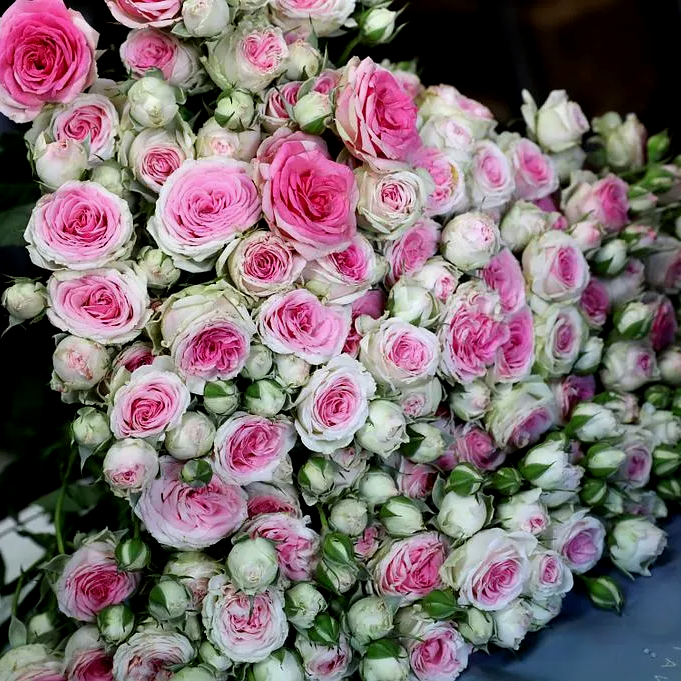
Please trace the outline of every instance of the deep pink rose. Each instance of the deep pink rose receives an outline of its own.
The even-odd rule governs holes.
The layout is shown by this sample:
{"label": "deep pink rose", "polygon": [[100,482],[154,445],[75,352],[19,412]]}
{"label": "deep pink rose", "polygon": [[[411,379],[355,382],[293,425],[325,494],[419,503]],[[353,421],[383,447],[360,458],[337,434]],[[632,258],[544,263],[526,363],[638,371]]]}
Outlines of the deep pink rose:
{"label": "deep pink rose", "polygon": [[285,513],[295,517],[302,517],[301,511],[297,495],[294,488],[290,486],[286,487],[279,487],[275,485],[264,483],[252,483],[245,488],[248,495],[248,517],[251,519],[263,514]]}
{"label": "deep pink rose", "polygon": [[551,159],[533,142],[527,139],[521,139],[511,145],[506,152],[514,174],[516,187],[516,194],[519,198],[530,201],[538,200],[551,194],[559,188],[559,179]]}
{"label": "deep pink rose", "polygon": [[293,354],[313,364],[323,364],[333,357],[340,354],[350,330],[350,312],[347,308],[322,304],[312,293],[302,289],[298,289],[288,293],[275,295],[266,300],[258,311],[258,329],[263,343],[273,351],[282,354]]}
{"label": "deep pink rose", "polygon": [[397,161],[404,161],[421,146],[416,124],[417,110],[410,96],[405,93],[391,72],[376,65],[371,58],[363,59],[353,58],[345,68],[337,92],[335,120],[339,135],[352,155],[379,168]]}
{"label": "deep pink rose", "polygon": [[628,223],[629,202],[628,193],[629,188],[627,183],[615,175],[611,174],[592,184],[583,183],[577,187],[565,206],[565,215],[571,224],[586,219],[595,220],[602,224],[606,231],[611,233],[618,232]]}
{"label": "deep pink rose", "polygon": [[262,191],[263,212],[272,231],[291,241],[297,251],[309,260],[341,250],[349,245],[356,232],[356,219],[355,210],[359,197],[354,175],[348,167],[332,161],[318,144],[304,140],[294,141],[288,140],[279,146],[267,169],[267,176]]}
{"label": "deep pink rose", "polygon": [[126,347],[116,356],[112,362],[112,374],[122,367],[132,373],[139,367],[152,364],[154,360],[153,349],[152,344],[141,341],[138,341]]}
{"label": "deep pink rose", "polygon": [[429,465],[425,464],[413,463],[402,457],[400,464],[400,469],[397,478],[398,487],[401,493],[406,496],[413,499],[426,499],[431,493],[437,477],[437,473],[436,469]]}
{"label": "deep pink rose", "polygon": [[658,352],[674,342],[678,328],[678,324],[675,311],[671,300],[665,296],[652,297],[656,302],[656,308],[650,333],[650,340],[655,351]]}
{"label": "deep pink rose", "polygon": [[455,211],[464,209],[467,203],[464,176],[457,161],[450,155],[436,147],[423,147],[416,155],[413,161],[415,167],[426,169],[435,185],[428,197],[426,211],[426,216],[446,216]]}
{"label": "deep pink rose", "polygon": [[561,422],[566,423],[568,421],[574,408],[580,403],[589,401],[594,397],[596,390],[596,384],[594,375],[579,376],[575,375],[569,375],[553,383],[552,386],[553,392],[560,411]]}
{"label": "deep pink rose", "polygon": [[473,423],[467,423],[455,432],[455,451],[458,461],[469,463],[484,471],[493,471],[504,463],[506,456],[505,452],[497,448],[493,438],[484,430]]}
{"label": "deep pink rose", "polygon": [[352,318],[350,331],[348,335],[343,349],[343,353],[356,357],[359,352],[359,346],[362,336],[356,327],[356,320],[363,315],[367,315],[373,319],[379,319],[384,313],[386,301],[386,297],[382,290],[376,289],[367,292],[360,298],[353,302],[351,306],[351,310]]}
{"label": "deep pink rose", "polygon": [[0,19],[0,111],[17,123],[24,123],[35,119],[45,103],[68,103],[94,82],[96,75],[95,50],[99,34],[87,24],[80,13],[66,8],[63,0],[16,0],[5,12]]}
{"label": "deep pink rose", "polygon": [[66,669],[66,675],[67,681],[113,681],[113,658],[102,648],[92,648],[79,650],[72,655]]}
{"label": "deep pink rose", "polygon": [[195,487],[181,481],[180,474],[184,464],[167,455],[160,459],[161,475],[144,490],[134,510],[152,536],[162,545],[182,550],[189,550],[206,548],[229,536],[242,525],[247,516],[246,495],[240,487],[222,482],[215,474],[209,484],[201,487]]}
{"label": "deep pink rose", "polygon": [[364,561],[371,559],[376,553],[380,547],[380,543],[385,534],[385,529],[381,523],[369,525],[354,543],[354,550],[356,557]]}
{"label": "deep pink rose", "polygon": [[302,81],[292,81],[280,87],[270,88],[265,96],[265,100],[262,106],[262,124],[265,130],[271,133],[284,126],[288,125],[291,121],[289,112],[296,103],[298,98],[298,94],[302,85]]}
{"label": "deep pink rose", "polygon": [[482,271],[482,277],[488,286],[498,294],[503,311],[508,314],[513,314],[525,305],[525,283],[521,266],[519,262],[507,248],[503,248],[500,252],[491,259]]}
{"label": "deep pink rose", "polygon": [[442,584],[439,571],[445,560],[447,553],[446,545],[436,532],[418,534],[409,538],[396,541],[379,554],[373,567],[373,574],[377,591],[383,596],[403,596],[403,602],[408,603],[422,598]]}
{"label": "deep pink rose", "polygon": [[419,636],[408,644],[410,665],[415,678],[419,681],[453,681],[467,668],[469,655],[472,651],[472,646],[468,644],[451,623],[445,622],[437,622],[427,626],[424,631],[419,631]]}
{"label": "deep pink rose", "polygon": [[163,27],[171,25],[180,19],[182,0],[104,0],[115,19],[122,24],[130,28],[137,28],[146,26]]}
{"label": "deep pink rose", "polygon": [[128,35],[126,41],[120,46],[120,56],[125,67],[133,76],[142,77],[150,70],[155,69],[161,71],[165,80],[170,81],[181,47],[180,40],[170,33],[152,28],[141,28],[131,31]]}
{"label": "deep pink rose", "polygon": [[289,453],[296,441],[295,431],[291,422],[284,417],[273,419],[242,413],[237,413],[224,422],[217,431],[214,443],[214,472],[227,482],[231,482],[241,485],[246,485],[253,482],[271,482],[275,477],[278,469],[287,459]]}
{"label": "deep pink rose", "polygon": [[319,537],[317,533],[306,526],[306,520],[297,518],[285,513],[274,513],[259,516],[250,521],[243,529],[251,538],[261,537],[270,540],[275,544],[280,568],[284,577],[293,581],[302,581],[310,579],[317,565],[319,548]]}
{"label": "deep pink rose", "polygon": [[386,284],[392,287],[401,276],[414,274],[420,270],[429,258],[433,257],[437,253],[440,235],[440,225],[433,220],[423,218],[405,231],[401,236],[394,240],[386,242],[384,254],[390,267],[386,280]]}
{"label": "deep pink rose", "polygon": [[119,569],[115,557],[115,544],[113,540],[99,540],[85,543],[70,556],[55,586],[59,610],[68,617],[83,621],[93,621],[98,613],[107,606],[121,603],[130,597],[136,589],[140,581],[140,573],[128,572]]}
{"label": "deep pink rose", "polygon": [[607,287],[597,278],[591,277],[580,299],[579,307],[589,325],[593,328],[600,328],[606,323],[610,310],[610,299]]}
{"label": "deep pink rose", "polygon": [[507,319],[507,326],[509,333],[508,339],[501,347],[493,368],[492,375],[498,382],[517,382],[524,379],[530,374],[535,358],[535,342],[533,317],[529,307],[525,306]]}

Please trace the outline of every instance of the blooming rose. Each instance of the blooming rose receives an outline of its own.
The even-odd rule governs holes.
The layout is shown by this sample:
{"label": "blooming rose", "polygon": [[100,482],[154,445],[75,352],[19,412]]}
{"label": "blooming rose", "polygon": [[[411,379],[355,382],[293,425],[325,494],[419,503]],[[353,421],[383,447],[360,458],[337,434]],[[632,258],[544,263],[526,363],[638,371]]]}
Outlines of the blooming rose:
{"label": "blooming rose", "polygon": [[557,404],[560,411],[560,419],[562,423],[566,423],[569,419],[575,406],[582,402],[588,402],[595,396],[596,388],[596,383],[593,375],[581,376],[573,375],[569,375],[558,381],[552,383],[552,387]]}
{"label": "blooming rose", "polygon": [[114,554],[116,545],[113,538],[87,540],[69,557],[55,586],[59,610],[67,616],[82,621],[93,621],[98,613],[107,606],[123,602],[133,594],[140,581],[140,574],[119,570]]}
{"label": "blooming rose", "polygon": [[426,499],[431,493],[437,477],[437,470],[428,464],[412,463],[407,458],[402,458],[400,464],[400,469],[397,478],[398,487],[401,493],[406,496],[413,499]]}
{"label": "blooming rose", "polygon": [[461,272],[457,268],[440,256],[431,258],[417,271],[413,273],[412,277],[413,281],[432,293],[439,302],[448,303],[457,288],[461,276]]}
{"label": "blooming rose", "polygon": [[369,413],[369,400],[375,395],[376,385],[374,380],[358,361],[344,355],[332,359],[327,365],[315,371],[307,385],[303,387],[295,403],[296,413],[295,426],[305,447],[315,452],[330,453],[337,449],[348,446],[352,441],[356,432],[365,424]]}
{"label": "blooming rose", "polygon": [[67,9],[63,0],[16,0],[2,16],[0,23],[0,112],[19,124],[36,119],[45,103],[69,103],[94,82],[96,75],[95,50],[99,34],[90,27],[79,12]]}
{"label": "blooming rose", "polygon": [[449,586],[459,591],[459,603],[463,605],[471,605],[483,611],[499,611],[520,595],[530,571],[529,555],[534,551],[538,542],[532,535],[524,532],[508,533],[498,528],[481,531],[459,548],[454,550],[440,569],[441,579]]}
{"label": "blooming rose", "polygon": [[425,119],[440,115],[451,117],[457,117],[466,122],[478,140],[488,136],[496,124],[493,114],[488,108],[479,102],[460,93],[455,87],[447,85],[430,86],[422,96],[419,113]]}
{"label": "blooming rose", "polygon": [[472,651],[472,646],[468,644],[452,624],[448,622],[434,622],[419,629],[417,638],[407,642],[407,646],[411,668],[414,676],[419,681],[453,681],[467,668],[469,655]]}
{"label": "blooming rose", "polygon": [[167,180],[161,190],[154,215],[148,224],[148,229],[162,250],[172,256],[177,267],[192,272],[206,271],[212,267],[215,256],[226,243],[239,233],[253,226],[259,220],[261,207],[256,188],[249,174],[247,165],[232,159],[212,157],[205,159],[185,161]]}
{"label": "blooming rose", "polygon": [[145,27],[143,26],[162,27],[171,25],[180,20],[182,0],[105,0],[108,7],[115,19],[125,26],[132,28]]}
{"label": "blooming rose", "polygon": [[[263,176],[262,197],[263,211],[271,230],[280,236],[291,241],[295,249],[309,260],[340,250],[349,245],[356,231],[355,209],[358,201],[358,192],[353,173],[348,167],[331,160],[325,148],[306,138],[287,139],[282,136],[271,142],[263,153],[259,150],[258,157],[262,159],[257,171]],[[265,156],[268,151],[272,157]]]}
{"label": "blooming rose", "polygon": [[113,681],[112,671],[113,661],[111,656],[105,649],[104,643],[100,640],[97,628],[93,626],[85,626],[77,630],[68,640],[64,653],[64,659],[66,678],[70,681]]}
{"label": "blooming rose", "polygon": [[645,301],[654,306],[654,315],[650,333],[650,340],[654,350],[658,352],[674,342],[678,328],[678,324],[675,311],[671,300],[665,296],[657,296],[654,294],[647,294]]}
{"label": "blooming rose", "polygon": [[125,367],[131,373],[141,366],[150,365],[154,359],[152,344],[141,341],[137,341],[123,348],[115,357],[112,362],[112,373],[115,374],[121,367]]}
{"label": "blooming rose", "polygon": [[659,379],[660,374],[654,350],[647,342],[629,341],[618,341],[611,344],[606,348],[603,358],[600,376],[604,386],[609,390],[628,392],[637,390],[647,383]]}
{"label": "blooming rose", "polygon": [[352,650],[346,637],[342,632],[336,646],[329,646],[312,642],[305,636],[299,633],[296,637],[294,645],[301,657],[307,679],[321,681],[340,681],[347,676],[352,660]]}
{"label": "blooming rose", "polygon": [[484,430],[473,423],[467,423],[455,431],[455,452],[460,462],[466,462],[472,464],[481,470],[488,471],[494,470],[503,464],[506,456],[504,451],[497,448],[491,436]]}
{"label": "blooming rose", "polygon": [[498,351],[509,339],[509,330],[502,317],[498,296],[482,284],[472,281],[460,286],[450,303],[441,327],[438,332],[442,352],[440,366],[440,371],[444,377],[456,382],[467,383],[485,375],[488,366],[494,362]]}
{"label": "blooming rose", "polygon": [[159,470],[158,456],[156,450],[144,440],[130,438],[116,441],[108,450],[103,463],[103,476],[116,496],[127,497],[132,493],[139,493],[154,480]]}
{"label": "blooming rose", "polygon": [[500,348],[499,352],[490,374],[497,382],[517,382],[525,379],[531,372],[535,357],[534,321],[529,307],[523,306],[519,311],[507,318],[506,322],[509,334],[508,339]]}
{"label": "blooming rose", "polygon": [[279,512],[262,514],[254,518],[245,525],[243,530],[251,538],[261,537],[269,540],[274,543],[281,571],[286,578],[295,581],[302,581],[310,579],[316,567],[319,557],[319,536],[315,531],[307,527],[308,519],[302,519],[286,513]]}
{"label": "blooming rose", "polygon": [[650,286],[664,293],[674,295],[681,291],[681,242],[671,237],[658,237],[659,250],[646,258],[645,269],[646,280]]}
{"label": "blooming rose", "polygon": [[103,266],[112,261],[128,258],[134,243],[134,233],[133,218],[127,203],[98,184],[91,182],[70,181],[62,185],[53,193],[42,196],[34,208],[24,235],[31,260],[40,267],[55,270],[65,268],[73,270],[84,270]]}
{"label": "blooming rose", "polygon": [[380,551],[376,556],[371,566],[377,592],[385,596],[401,596],[405,604],[424,597],[442,585],[439,571],[445,561],[447,550],[445,542],[436,532],[417,534],[411,537],[393,542]]}
{"label": "blooming rose", "polygon": [[593,184],[580,183],[570,196],[565,205],[565,215],[571,223],[576,223],[586,219],[594,220],[600,223],[607,232],[619,232],[628,222],[629,201],[628,196],[628,184],[620,178],[611,174]]}
{"label": "blooming rose", "polygon": [[597,329],[601,328],[605,323],[610,312],[610,300],[607,287],[601,281],[594,277],[591,277],[581,296],[579,304],[580,309],[590,327]]}
{"label": "blooming rose", "polygon": [[574,584],[573,576],[571,571],[557,552],[543,548],[539,548],[530,556],[531,568],[530,576],[525,589],[527,595],[535,597],[548,598],[552,596],[565,594],[571,590]]}
{"label": "blooming rose", "polygon": [[210,580],[208,593],[203,603],[202,616],[207,637],[217,650],[237,663],[246,662],[258,662],[265,659],[274,651],[280,648],[284,643],[288,634],[288,625],[284,609],[284,600],[280,591],[270,588],[260,593],[249,597],[228,583],[226,575],[218,575]]}
{"label": "blooming rose", "polygon": [[28,645],[20,645],[7,651],[0,659],[0,678],[4,681],[66,681],[63,672],[63,662],[51,653],[46,646],[39,644],[30,644]]}
{"label": "blooming rose", "polygon": [[283,417],[271,420],[263,417],[238,412],[232,416],[218,428],[215,439],[214,470],[223,480],[243,485],[259,481],[269,482],[273,480],[277,470],[286,459],[295,442],[296,437],[292,423]]}
{"label": "blooming rose", "polygon": [[341,352],[350,329],[350,313],[347,308],[322,304],[312,293],[302,289],[297,289],[287,293],[274,295],[267,299],[259,309],[257,323],[262,342],[274,352],[282,354],[293,354],[312,364],[323,364]]}
{"label": "blooming rose", "polygon": [[363,326],[362,322],[367,318],[374,319],[378,319],[383,315],[386,302],[385,294],[380,290],[375,289],[368,291],[352,303],[351,308],[351,327],[342,352],[356,358],[359,352],[359,346],[362,336]]}
{"label": "blooming rose", "polygon": [[561,376],[569,373],[577,359],[586,340],[588,331],[582,315],[576,307],[572,306],[551,305],[535,318],[536,362],[538,371],[546,376]]}
{"label": "blooming rose", "polygon": [[352,155],[378,168],[389,166],[395,161],[403,161],[421,145],[416,125],[417,111],[410,97],[404,92],[395,78],[388,70],[378,66],[369,58],[362,61],[353,57],[345,68],[337,92],[335,121],[339,135]]}
{"label": "blooming rose", "polygon": [[261,141],[261,134],[259,130],[246,130],[239,132],[229,130],[219,125],[213,116],[199,129],[196,138],[196,157],[201,158],[215,156],[223,156],[241,161],[249,162],[254,158]]}
{"label": "blooming rose", "polygon": [[546,508],[540,501],[543,489],[536,487],[530,490],[513,495],[497,506],[496,511],[496,516],[502,528],[508,531],[521,531],[537,536],[546,530],[550,521]]}
{"label": "blooming rose", "polygon": [[190,640],[180,633],[150,628],[136,633],[129,639],[118,647],[113,657],[113,675],[114,681],[146,681],[164,676],[170,678],[172,674],[172,669],[179,665],[186,665],[195,657],[195,650]]}
{"label": "blooming rose", "polygon": [[440,225],[434,221],[427,219],[421,219],[396,239],[386,242],[384,253],[389,265],[389,271],[385,282],[391,287],[402,275],[413,275],[419,272],[431,257],[437,253],[440,233]]}
{"label": "blooming rose", "polygon": [[594,517],[589,515],[587,509],[582,509],[572,512],[566,507],[563,511],[559,511],[553,519],[546,538],[548,546],[559,553],[573,573],[582,574],[589,571],[600,559],[603,552],[605,536],[605,529],[601,521]]}
{"label": "blooming rose", "polygon": [[510,200],[516,188],[512,170],[509,161],[499,147],[493,141],[485,140],[475,144],[472,162],[468,176],[468,183],[471,199],[475,207],[486,210],[502,206]]}
{"label": "blooming rose", "polygon": [[611,536],[610,551],[611,558],[616,565],[626,572],[650,576],[649,566],[662,554],[667,545],[667,536],[665,532],[648,520],[640,518],[630,518],[621,520],[615,525]]}
{"label": "blooming rose", "polygon": [[144,523],[150,534],[162,545],[182,550],[201,549],[212,545],[233,533],[247,517],[246,495],[238,486],[224,483],[216,476],[204,487],[194,487],[181,481],[179,476],[184,464],[169,457],[161,457],[160,462],[161,475],[144,490],[134,510],[136,514]]}
{"label": "blooming rose", "polygon": [[346,23],[355,9],[355,0],[273,0],[269,3],[273,21],[288,33],[293,33],[297,35],[305,35],[312,30],[318,36],[322,37],[332,35]]}
{"label": "blooming rose", "polygon": [[551,158],[543,154],[538,146],[528,139],[521,138],[512,134],[504,133],[498,139],[498,143],[508,158],[515,178],[515,195],[520,199],[532,201],[546,197],[556,191],[559,186],[559,178]]}
{"label": "blooming rose", "polygon": [[306,288],[324,300],[342,305],[349,304],[360,298],[376,283],[381,279],[387,268],[385,261],[374,250],[373,246],[364,236],[356,235],[348,247],[307,263],[302,275]]}
{"label": "blooming rose", "polygon": [[248,518],[254,518],[262,514],[279,513],[285,513],[295,517],[303,517],[300,507],[297,494],[294,487],[282,484],[276,485],[264,483],[252,483],[245,488],[248,495]]}
{"label": "blooming rose", "polygon": [[46,313],[51,323],[61,330],[108,345],[125,343],[137,337],[151,315],[145,277],[137,270],[125,263],[117,263],[106,268],[89,270],[81,272],[68,270],[53,273],[47,285],[49,305]]}
{"label": "blooming rose", "polygon": [[481,276],[487,285],[499,295],[500,303],[503,311],[507,314],[512,314],[518,311],[524,306],[526,298],[525,293],[525,284],[521,267],[518,261],[507,248],[503,248],[498,254],[492,257],[481,272]]}
{"label": "blooming rose", "polygon": [[380,524],[372,524],[367,527],[359,538],[354,541],[354,552],[356,557],[363,561],[367,561],[373,557],[380,547],[380,544],[385,534],[385,528]]}
{"label": "blooming rose", "polygon": [[268,132],[272,133],[283,126],[288,126],[291,122],[291,118],[290,114],[297,101],[299,92],[302,85],[302,81],[292,81],[278,88],[270,88],[265,96],[265,99],[260,109],[263,128]]}
{"label": "blooming rose", "polygon": [[434,187],[430,191],[427,199],[425,212],[427,216],[445,216],[457,211],[465,210],[467,202],[465,181],[463,173],[459,164],[452,154],[440,150],[436,147],[423,147],[413,160],[414,167],[426,170],[429,174]]}
{"label": "blooming rose", "polygon": [[579,300],[589,281],[589,267],[583,255],[573,238],[561,231],[551,230],[532,240],[523,253],[522,260],[525,276],[531,291],[540,298],[549,302],[575,302]]}
{"label": "blooming rose", "polygon": [[492,217],[484,213],[470,212],[456,216],[445,227],[442,233],[442,251],[446,259],[457,267],[467,272],[486,266],[499,249],[501,241],[500,232]]}

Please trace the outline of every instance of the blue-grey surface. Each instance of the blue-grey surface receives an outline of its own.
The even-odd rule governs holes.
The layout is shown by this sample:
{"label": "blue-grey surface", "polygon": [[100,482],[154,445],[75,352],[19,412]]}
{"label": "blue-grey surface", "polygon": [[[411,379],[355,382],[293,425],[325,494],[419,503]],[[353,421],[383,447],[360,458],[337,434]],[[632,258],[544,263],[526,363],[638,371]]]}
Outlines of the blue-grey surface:
{"label": "blue-grey surface", "polygon": [[472,656],[470,667],[464,677],[465,681],[681,681],[681,516],[677,518],[665,528],[669,534],[669,546],[655,567],[650,578],[639,578],[632,582],[623,577],[617,577],[625,590],[627,601],[622,617],[593,609],[583,593],[568,596],[563,613],[550,627],[538,634],[529,635],[527,642],[518,655],[501,651],[488,656],[481,652]]}

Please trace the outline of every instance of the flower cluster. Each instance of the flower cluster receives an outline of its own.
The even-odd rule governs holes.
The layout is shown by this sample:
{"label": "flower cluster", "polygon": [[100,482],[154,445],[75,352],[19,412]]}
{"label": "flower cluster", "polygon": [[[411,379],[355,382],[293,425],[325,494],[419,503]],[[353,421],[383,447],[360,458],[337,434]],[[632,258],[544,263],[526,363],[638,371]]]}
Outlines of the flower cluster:
{"label": "flower cluster", "polygon": [[255,681],[337,681],[358,674],[363,681],[452,681],[467,667],[471,653],[490,644],[512,649],[559,614],[563,599],[579,577],[598,606],[619,609],[622,594],[611,578],[588,576],[604,555],[626,573],[646,575],[667,542],[656,523],[681,496],[681,394],[681,356],[674,299],[681,289],[681,235],[658,207],[673,206],[681,192],[681,170],[666,162],[665,136],[649,139],[637,119],[609,115],[594,121],[591,158],[581,148],[590,123],[564,92],[553,92],[541,108],[524,92],[527,135],[500,131],[491,110],[449,86],[425,87],[410,69],[354,57],[337,68],[323,58],[316,41],[349,30],[368,45],[386,41],[395,30],[396,13],[375,0],[105,0],[115,19],[131,29],[119,52],[129,79],[118,83],[96,78],[96,33],[60,0],[17,0],[0,20],[0,112],[32,125],[25,137],[43,190],[24,233],[31,260],[49,273],[46,283],[19,280],[2,295],[15,323],[46,315],[57,330],[51,384],[65,402],[82,405],[71,429],[82,459],[94,462],[112,493],[129,505],[136,536],[114,531],[78,538],[73,551],[50,564],[58,610],[72,632],[64,649],[30,626],[25,641],[0,659],[0,677],[20,681],[113,681],[251,679]]}

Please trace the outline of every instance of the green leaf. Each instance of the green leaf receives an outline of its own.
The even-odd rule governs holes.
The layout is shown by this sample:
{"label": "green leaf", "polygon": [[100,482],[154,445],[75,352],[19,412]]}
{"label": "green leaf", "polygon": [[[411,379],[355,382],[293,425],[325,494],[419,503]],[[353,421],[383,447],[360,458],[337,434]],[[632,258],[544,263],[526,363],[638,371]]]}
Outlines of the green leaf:
{"label": "green leaf", "polygon": [[521,465],[520,469],[523,476],[528,480],[532,481],[538,478],[551,468],[554,463],[542,464],[536,463],[538,464]]}
{"label": "green leaf", "polygon": [[383,659],[392,658],[399,659],[402,655],[402,648],[394,641],[387,639],[381,639],[381,640],[373,642],[368,646],[365,657],[369,659]]}
{"label": "green leaf", "polygon": [[9,642],[11,647],[16,648],[27,644],[27,630],[23,622],[14,616],[12,616],[9,627]]}
{"label": "green leaf", "polygon": [[421,601],[421,605],[428,615],[438,620],[449,619],[459,612],[461,609],[457,604],[455,596],[453,592],[438,590],[433,591]]}
{"label": "green leaf", "polygon": [[0,213],[0,247],[17,246],[25,246],[23,235],[35,204],[33,203],[26,203],[1,212]]}

